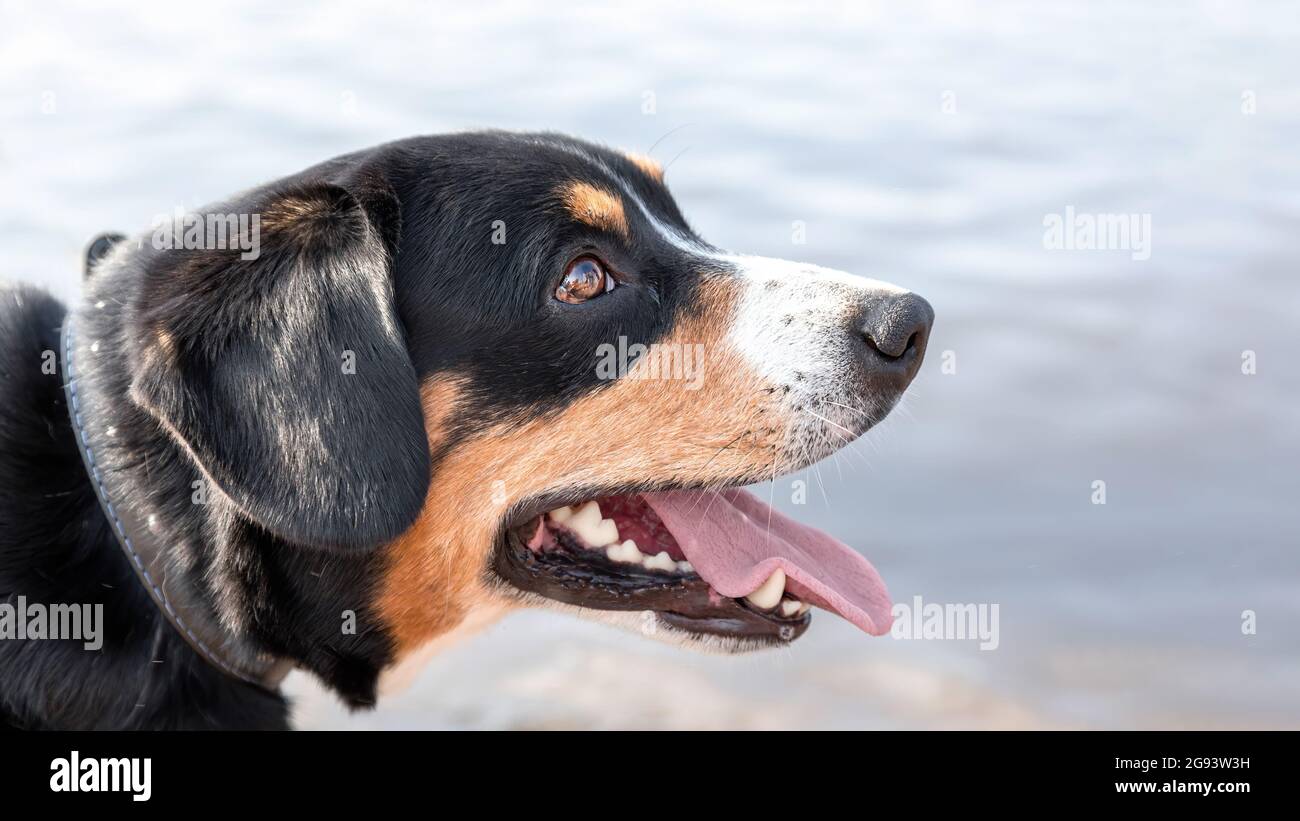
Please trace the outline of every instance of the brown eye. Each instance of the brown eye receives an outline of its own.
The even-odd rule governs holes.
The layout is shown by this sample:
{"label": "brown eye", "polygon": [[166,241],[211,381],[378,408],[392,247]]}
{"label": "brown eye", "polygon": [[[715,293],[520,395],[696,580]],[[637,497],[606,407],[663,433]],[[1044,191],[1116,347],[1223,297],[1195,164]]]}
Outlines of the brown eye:
{"label": "brown eye", "polygon": [[609,275],[600,261],[591,256],[583,256],[574,260],[569,264],[562,282],[555,292],[555,298],[563,302],[574,304],[580,303],[613,289],[615,285],[613,278]]}

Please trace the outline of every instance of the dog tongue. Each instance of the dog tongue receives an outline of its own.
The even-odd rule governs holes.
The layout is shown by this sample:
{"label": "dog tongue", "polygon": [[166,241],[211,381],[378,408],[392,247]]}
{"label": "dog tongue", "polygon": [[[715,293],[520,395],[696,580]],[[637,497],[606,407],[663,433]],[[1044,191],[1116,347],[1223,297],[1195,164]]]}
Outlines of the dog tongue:
{"label": "dog tongue", "polygon": [[699,575],[722,595],[739,599],[755,591],[779,567],[785,571],[788,591],[797,598],[836,613],[870,634],[883,636],[892,624],[891,602],[882,578],[868,561],[851,548],[828,535],[784,516],[747,491],[732,489],[721,491],[680,491],[644,494],[644,499],[666,525]]}

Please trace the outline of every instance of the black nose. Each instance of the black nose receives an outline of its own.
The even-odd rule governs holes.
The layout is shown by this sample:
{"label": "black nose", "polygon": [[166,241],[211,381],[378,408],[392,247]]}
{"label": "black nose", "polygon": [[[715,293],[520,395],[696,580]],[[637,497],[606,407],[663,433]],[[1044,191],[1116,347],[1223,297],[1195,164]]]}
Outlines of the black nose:
{"label": "black nose", "polygon": [[899,293],[873,299],[865,308],[859,328],[867,348],[868,366],[903,371],[909,381],[919,368],[934,318],[933,309],[926,300],[912,293]]}

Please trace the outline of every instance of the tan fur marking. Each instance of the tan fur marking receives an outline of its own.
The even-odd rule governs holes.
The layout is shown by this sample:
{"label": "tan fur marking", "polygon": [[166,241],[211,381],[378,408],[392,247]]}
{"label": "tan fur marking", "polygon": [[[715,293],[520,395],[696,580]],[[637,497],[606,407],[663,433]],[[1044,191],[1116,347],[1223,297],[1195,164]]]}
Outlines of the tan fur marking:
{"label": "tan fur marking", "polygon": [[573,182],[560,187],[558,194],[566,209],[574,219],[596,228],[613,232],[625,237],[630,234],[622,200],[618,195],[584,182]]}
{"label": "tan fur marking", "polygon": [[[470,610],[501,605],[501,598],[482,583],[501,517],[514,502],[547,491],[658,480],[697,484],[733,482],[738,476],[769,470],[782,431],[775,397],[725,339],[738,296],[737,286],[725,280],[705,280],[692,314],[683,316],[663,344],[703,344],[704,377],[691,391],[686,380],[634,379],[644,359],[616,383],[580,398],[556,414],[497,425],[450,451],[436,467],[426,504],[415,525],[387,548],[388,567],[378,608],[395,636],[399,658],[456,626]],[[440,429],[456,387],[432,382],[422,389],[430,441],[441,441]]]}
{"label": "tan fur marking", "polygon": [[166,330],[160,329],[155,332],[154,342],[161,354],[169,361],[174,361],[176,357],[176,347],[174,338],[170,332]]}
{"label": "tan fur marking", "polygon": [[[394,630],[402,656],[411,651],[427,640],[454,629],[465,617],[475,598],[473,568],[481,564],[481,560],[464,550],[465,544],[458,541],[455,529],[443,526],[456,507],[454,500],[445,494],[442,479],[435,471],[421,513],[412,527],[386,548],[387,572],[380,591],[379,608],[382,617]],[[438,454],[462,389],[457,379],[429,381],[421,389],[426,431],[431,453]],[[417,568],[420,572],[419,578],[409,575]],[[412,626],[419,625],[418,634]]]}
{"label": "tan fur marking", "polygon": [[260,219],[261,225],[264,229],[275,230],[291,228],[302,223],[316,220],[331,214],[330,205],[321,199],[293,196],[282,196],[264,209]]}
{"label": "tan fur marking", "polygon": [[628,152],[624,155],[644,173],[656,181],[662,183],[664,178],[664,168],[655,160],[646,155],[633,152]]}

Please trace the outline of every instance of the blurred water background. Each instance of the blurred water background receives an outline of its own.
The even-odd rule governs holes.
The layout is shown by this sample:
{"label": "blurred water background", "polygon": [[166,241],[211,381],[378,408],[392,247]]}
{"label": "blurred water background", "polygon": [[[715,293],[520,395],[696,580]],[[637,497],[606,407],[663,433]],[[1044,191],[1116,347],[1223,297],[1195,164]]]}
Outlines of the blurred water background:
{"label": "blurred water background", "polygon": [[[697,656],[556,614],[520,613],[436,659],[408,691],[373,713],[351,717],[306,678],[291,678],[301,727],[1300,727],[1300,344],[1300,230],[1300,17],[1288,3],[854,3],[803,6],[661,2],[617,8],[600,4],[239,3],[229,10],[143,2],[131,8],[1,2],[0,55],[0,246],[4,277],[32,280],[75,300],[81,248],[96,231],[147,228],[156,215],[199,205],[340,153],[411,134],[482,127],[559,130],[658,157],[684,211],[704,236],[725,248],[810,261],[900,283],[928,297],[939,315],[927,362],[904,406],[864,441],[807,473],[809,503],[792,505],[790,479],[760,491],[801,519],[828,529],[872,558],[898,601],[998,603],[999,649],[982,652],[975,642],[872,639],[825,613],[792,649],[739,659]],[[1120,251],[1054,251],[1043,247],[1045,215],[1078,212],[1150,214],[1151,258]],[[1107,482],[1107,504],[1092,504],[1094,480]],[[1244,350],[1256,352],[1258,373],[1242,374]],[[1257,634],[1242,634],[1244,610],[1256,613]],[[792,243],[794,221],[806,225],[806,245]],[[956,373],[942,373],[943,351],[955,354]]]}

